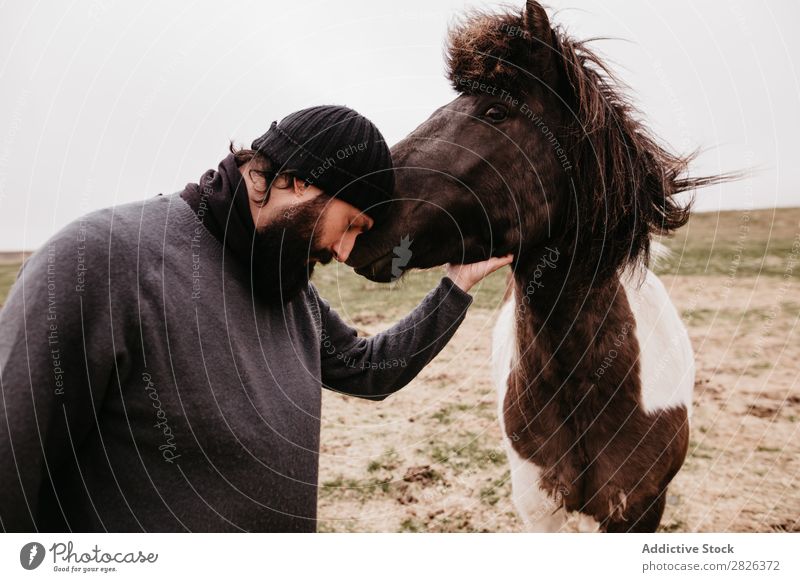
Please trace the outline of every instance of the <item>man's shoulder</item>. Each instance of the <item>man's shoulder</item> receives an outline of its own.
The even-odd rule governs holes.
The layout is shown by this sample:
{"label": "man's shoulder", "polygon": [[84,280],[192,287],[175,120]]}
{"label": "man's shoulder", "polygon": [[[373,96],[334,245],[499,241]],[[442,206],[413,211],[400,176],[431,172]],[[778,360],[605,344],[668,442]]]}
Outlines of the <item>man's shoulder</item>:
{"label": "man's shoulder", "polygon": [[144,199],[103,208],[89,213],[77,219],[71,224],[72,228],[82,225],[111,233],[124,230],[149,231],[158,222],[164,223],[175,205],[184,206],[188,209],[188,205],[176,194],[154,196]]}
{"label": "man's shoulder", "polygon": [[[162,236],[168,214],[175,205],[187,205],[176,193],[168,195],[160,195],[95,210],[79,217],[64,226],[49,239],[46,245],[66,243],[77,240],[88,243],[110,243],[112,238],[124,238],[128,240],[140,240],[144,237],[155,235],[160,232]],[[162,227],[159,232],[158,225]]]}
{"label": "man's shoulder", "polygon": [[34,253],[24,262],[33,264],[40,255],[49,255],[51,263],[54,257],[80,257],[81,261],[96,263],[100,261],[107,261],[111,254],[118,255],[132,249],[136,250],[138,246],[145,246],[148,238],[163,236],[166,219],[171,205],[179,204],[186,205],[177,194],[160,195],[137,201],[102,208],[83,215],[66,224],[54,234]]}

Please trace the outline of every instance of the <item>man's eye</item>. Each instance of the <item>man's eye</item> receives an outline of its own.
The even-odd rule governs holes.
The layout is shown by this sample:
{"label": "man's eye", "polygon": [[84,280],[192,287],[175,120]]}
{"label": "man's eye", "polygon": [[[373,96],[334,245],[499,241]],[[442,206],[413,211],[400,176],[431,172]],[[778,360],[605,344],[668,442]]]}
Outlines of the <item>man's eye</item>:
{"label": "man's eye", "polygon": [[507,117],[508,111],[506,107],[502,105],[496,104],[491,106],[484,112],[483,116],[489,120],[493,122],[499,122],[505,120]]}
{"label": "man's eye", "polygon": [[370,224],[361,219],[354,219],[354,221],[350,223],[347,229],[349,231],[358,231],[359,234],[365,232],[370,229]]}

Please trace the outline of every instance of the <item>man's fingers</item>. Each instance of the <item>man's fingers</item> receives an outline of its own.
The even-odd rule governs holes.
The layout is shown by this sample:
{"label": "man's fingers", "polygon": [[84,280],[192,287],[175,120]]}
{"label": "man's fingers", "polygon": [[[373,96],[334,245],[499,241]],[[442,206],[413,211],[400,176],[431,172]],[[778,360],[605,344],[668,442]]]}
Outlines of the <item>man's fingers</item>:
{"label": "man's fingers", "polygon": [[503,257],[494,257],[477,263],[465,264],[448,264],[446,268],[447,275],[463,290],[467,291],[476,283],[495,271],[511,263],[514,256],[510,254]]}
{"label": "man's fingers", "polygon": [[486,268],[486,274],[491,273],[509,264],[513,261],[513,255],[510,254],[503,257],[493,257],[485,262]]}

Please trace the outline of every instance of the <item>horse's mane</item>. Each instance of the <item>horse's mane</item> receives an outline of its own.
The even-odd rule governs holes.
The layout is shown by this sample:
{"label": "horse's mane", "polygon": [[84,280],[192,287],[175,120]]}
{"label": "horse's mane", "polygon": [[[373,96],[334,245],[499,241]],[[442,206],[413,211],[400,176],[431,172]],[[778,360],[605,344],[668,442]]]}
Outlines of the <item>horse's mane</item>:
{"label": "horse's mane", "polygon": [[675,196],[680,193],[730,179],[733,175],[691,177],[686,173],[697,152],[684,155],[674,154],[661,145],[646,127],[625,93],[625,87],[587,43],[573,39],[560,27],[552,28],[542,6],[530,1],[524,14],[510,10],[500,13],[472,12],[451,27],[447,47],[448,76],[457,91],[468,94],[476,84],[464,80],[478,81],[521,95],[538,83],[554,94],[566,113],[563,118],[568,120],[560,136],[567,143],[571,165],[568,179],[571,188],[567,222],[575,252],[591,254],[585,257],[599,280],[612,275],[629,264],[649,258],[651,235],[668,234],[688,222],[693,199],[680,203]]}

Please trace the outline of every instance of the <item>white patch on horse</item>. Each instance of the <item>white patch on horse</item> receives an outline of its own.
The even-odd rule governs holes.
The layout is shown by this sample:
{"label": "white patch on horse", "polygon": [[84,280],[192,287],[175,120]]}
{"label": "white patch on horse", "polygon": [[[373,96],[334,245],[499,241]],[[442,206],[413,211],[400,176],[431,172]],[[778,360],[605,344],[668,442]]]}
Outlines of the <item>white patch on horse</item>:
{"label": "white patch on horse", "polygon": [[[515,309],[516,303],[514,293],[501,309],[493,331],[492,354],[492,379],[498,390],[498,395],[504,397],[512,363],[516,356],[516,342]],[[503,412],[503,397],[498,401],[500,424],[504,429]]]}
{"label": "white patch on horse", "polygon": [[621,279],[635,321],[640,357],[641,405],[643,411],[650,414],[675,407],[685,406],[690,417],[695,375],[694,355],[688,333],[661,280],[651,270],[640,267],[635,270],[630,268]]}

